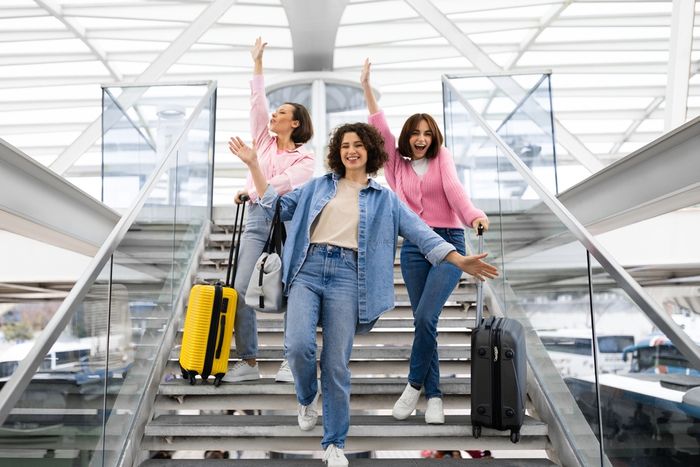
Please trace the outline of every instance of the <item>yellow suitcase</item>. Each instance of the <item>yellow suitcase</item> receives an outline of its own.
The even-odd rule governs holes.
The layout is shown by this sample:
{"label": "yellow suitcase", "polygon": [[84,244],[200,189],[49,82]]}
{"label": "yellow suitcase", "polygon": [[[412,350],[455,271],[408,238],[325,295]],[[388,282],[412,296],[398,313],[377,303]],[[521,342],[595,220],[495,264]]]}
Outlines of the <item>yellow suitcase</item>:
{"label": "yellow suitcase", "polygon": [[[233,278],[231,278],[233,253],[235,248],[235,264],[238,260],[238,252],[243,225],[245,205],[240,203],[237,208],[225,285],[218,282],[214,285],[198,284],[191,289],[189,298],[179,359],[183,378],[194,384],[198,374],[205,383],[211,374],[215,377],[214,385],[218,386],[227,371],[237,304],[237,291],[230,285],[234,283],[237,264],[233,265]],[[238,242],[234,241],[238,232]],[[239,208],[242,214],[239,221]]]}
{"label": "yellow suitcase", "polygon": [[196,284],[190,292],[179,361],[183,377],[194,384],[196,375],[200,375],[205,382],[211,374],[215,377],[215,386],[219,385],[227,370],[237,302],[237,291],[233,288],[218,283],[214,285]]}

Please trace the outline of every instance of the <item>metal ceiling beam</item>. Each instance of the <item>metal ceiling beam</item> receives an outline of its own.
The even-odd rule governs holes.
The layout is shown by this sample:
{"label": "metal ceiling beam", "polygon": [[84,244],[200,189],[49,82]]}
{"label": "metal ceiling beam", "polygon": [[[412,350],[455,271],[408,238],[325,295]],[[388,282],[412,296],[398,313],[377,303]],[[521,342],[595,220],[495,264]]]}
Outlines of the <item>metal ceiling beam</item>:
{"label": "metal ceiling beam", "polygon": [[103,65],[107,70],[112,78],[117,81],[122,80],[122,75],[108,60],[104,51],[99,47],[87,38],[85,29],[75,20],[66,18],[63,13],[61,5],[54,2],[54,0],[34,0],[39,6],[48,12],[59,21],[80,40]]}
{"label": "metal ceiling beam", "polygon": [[[487,55],[456,26],[436,7],[428,0],[404,0],[430,24],[447,39],[449,43],[468,59],[478,69],[484,74],[493,73],[501,73],[505,71]],[[564,147],[585,167],[590,171],[594,173],[603,168],[603,163],[555,118],[555,130],[558,142]],[[525,92],[513,78],[493,82],[518,103]]]}
{"label": "metal ceiling beam", "polygon": [[288,18],[292,39],[294,55],[294,72],[315,71],[333,71],[333,58],[337,32],[341,17],[346,6],[348,0],[338,0],[331,2],[324,0],[280,0]]}
{"label": "metal ceiling beam", "polygon": [[0,228],[17,234],[89,256],[93,256],[105,240],[120,218],[120,215],[51,171],[5,141],[0,138],[0,182],[4,188],[0,192]]}
{"label": "metal ceiling beam", "polygon": [[[150,66],[132,82],[136,83],[156,82],[207,30],[213,24],[234,4],[237,0],[216,0],[203,10],[201,14],[153,61]],[[90,148],[101,135],[101,118],[98,118],[86,128],[80,136],[60,154],[52,164],[50,168],[59,174],[63,174],[85,151]],[[120,103],[127,109],[143,93],[132,88],[131,92],[125,91],[119,99]]]}
{"label": "metal ceiling beam", "polygon": [[700,183],[698,179],[697,150],[700,145],[700,117],[697,117],[607,167],[559,195],[558,199],[593,233],[597,234],[700,203]]}
{"label": "metal ceiling beam", "polygon": [[695,13],[695,0],[673,0],[671,35],[669,50],[668,73],[665,110],[664,129],[668,131],[683,123],[686,119],[687,109],[688,85],[691,74],[691,57],[693,41],[693,33]]}

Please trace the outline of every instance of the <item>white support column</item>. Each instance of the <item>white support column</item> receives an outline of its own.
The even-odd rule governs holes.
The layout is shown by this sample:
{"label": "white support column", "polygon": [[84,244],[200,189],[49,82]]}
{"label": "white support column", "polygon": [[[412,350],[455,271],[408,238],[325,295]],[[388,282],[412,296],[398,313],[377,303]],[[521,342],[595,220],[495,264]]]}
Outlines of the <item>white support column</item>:
{"label": "white support column", "polygon": [[[493,73],[501,73],[505,71],[485,53],[429,0],[405,0],[414,10],[480,71],[486,74]],[[584,144],[570,132],[555,118],[555,132],[558,142],[570,152],[572,156],[593,173],[601,170],[604,166],[596,156],[586,148]],[[499,80],[495,84],[514,100],[519,101],[518,97],[524,95],[525,90],[513,79]]]}
{"label": "white support column", "polygon": [[664,130],[668,131],[682,124],[686,119],[688,90],[690,71],[695,11],[695,0],[673,0],[673,8],[671,22],[671,34],[669,46],[669,55],[666,92],[666,102],[664,122]]}
{"label": "white support column", "polygon": [[[237,0],[216,0],[207,7],[151,64],[144,72],[135,79],[134,83],[156,82],[170,67],[234,4]],[[101,135],[101,118],[98,118],[88,126],[78,138],[60,154],[56,160],[51,164],[50,168],[59,174],[63,174],[76,160],[90,148]],[[141,94],[131,93],[127,96],[123,96],[118,99],[124,107],[130,106]]]}
{"label": "white support column", "polygon": [[325,82],[321,79],[316,79],[312,81],[311,90],[311,114],[314,131],[313,141],[315,157],[315,164],[314,175],[319,176],[326,172],[325,163],[325,149],[328,129],[326,127],[326,97]]}

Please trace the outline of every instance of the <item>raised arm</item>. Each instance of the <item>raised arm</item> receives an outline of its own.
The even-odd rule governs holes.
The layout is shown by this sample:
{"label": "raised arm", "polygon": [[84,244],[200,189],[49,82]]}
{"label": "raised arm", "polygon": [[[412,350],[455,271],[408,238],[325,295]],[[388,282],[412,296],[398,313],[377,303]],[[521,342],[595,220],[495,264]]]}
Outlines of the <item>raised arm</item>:
{"label": "raised arm", "polygon": [[360,80],[364,93],[365,99],[370,116],[371,115],[376,113],[380,110],[372,90],[370,82],[370,70],[371,64],[367,57],[364,62]]}
{"label": "raised arm", "polygon": [[264,50],[267,45],[259,36],[251,49],[251,56],[254,63],[253,76],[251,81],[250,114],[250,121],[251,137],[257,142],[259,147],[265,143],[265,140],[271,137],[268,130],[269,114],[269,106],[265,91],[263,72],[263,62],[262,64]]}
{"label": "raised arm", "polygon": [[263,75],[263,64],[262,60],[265,47],[267,46],[267,42],[262,42],[261,36],[256,39],[254,46],[251,49],[251,54],[254,64],[254,75]]}

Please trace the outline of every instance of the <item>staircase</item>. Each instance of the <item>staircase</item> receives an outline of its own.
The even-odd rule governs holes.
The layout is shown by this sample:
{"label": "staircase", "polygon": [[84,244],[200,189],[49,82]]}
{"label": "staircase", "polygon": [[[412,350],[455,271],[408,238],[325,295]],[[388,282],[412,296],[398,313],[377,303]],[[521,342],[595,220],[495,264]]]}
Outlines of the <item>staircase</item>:
{"label": "staircase", "polygon": [[[413,334],[412,313],[400,272],[398,254],[395,265],[396,307],[379,320],[372,332],[356,337],[350,365],[352,373],[351,422],[345,450],[353,465],[400,466],[421,465],[461,465],[480,461],[476,459],[416,459],[421,450],[491,450],[499,458],[498,465],[527,466],[554,465],[546,424],[540,421],[530,403],[519,443],[511,444],[508,432],[483,429],[481,438],[473,439],[469,413],[471,387],[470,370],[470,330],[474,324],[474,315],[468,308],[474,297],[474,287],[465,274],[443,310],[439,326],[439,348],[446,420],[444,425],[426,425],[423,418],[424,398],[419,402],[417,414],[401,422],[391,418],[391,408],[405,386]],[[313,431],[303,432],[297,427],[296,412],[297,405],[293,384],[277,383],[273,379],[282,359],[283,319],[281,315],[258,313],[259,351],[258,359],[263,379],[253,382],[225,383],[217,388],[210,384],[189,385],[182,380],[177,362],[182,334],[180,329],[161,380],[152,417],[146,425],[141,447],[146,458],[148,451],[187,451],[198,459],[162,460],[149,459],[140,466],[192,466],[218,462],[202,459],[205,450],[225,450],[231,453],[233,465],[320,465],[322,428],[320,421]],[[212,226],[206,249],[201,259],[198,280],[212,281],[221,279],[225,273],[233,224],[233,209],[215,211],[216,222]],[[258,460],[245,458],[236,460],[237,452],[244,457],[266,457]],[[317,334],[320,347],[323,340],[320,328]],[[232,348],[231,364],[236,355]]]}

